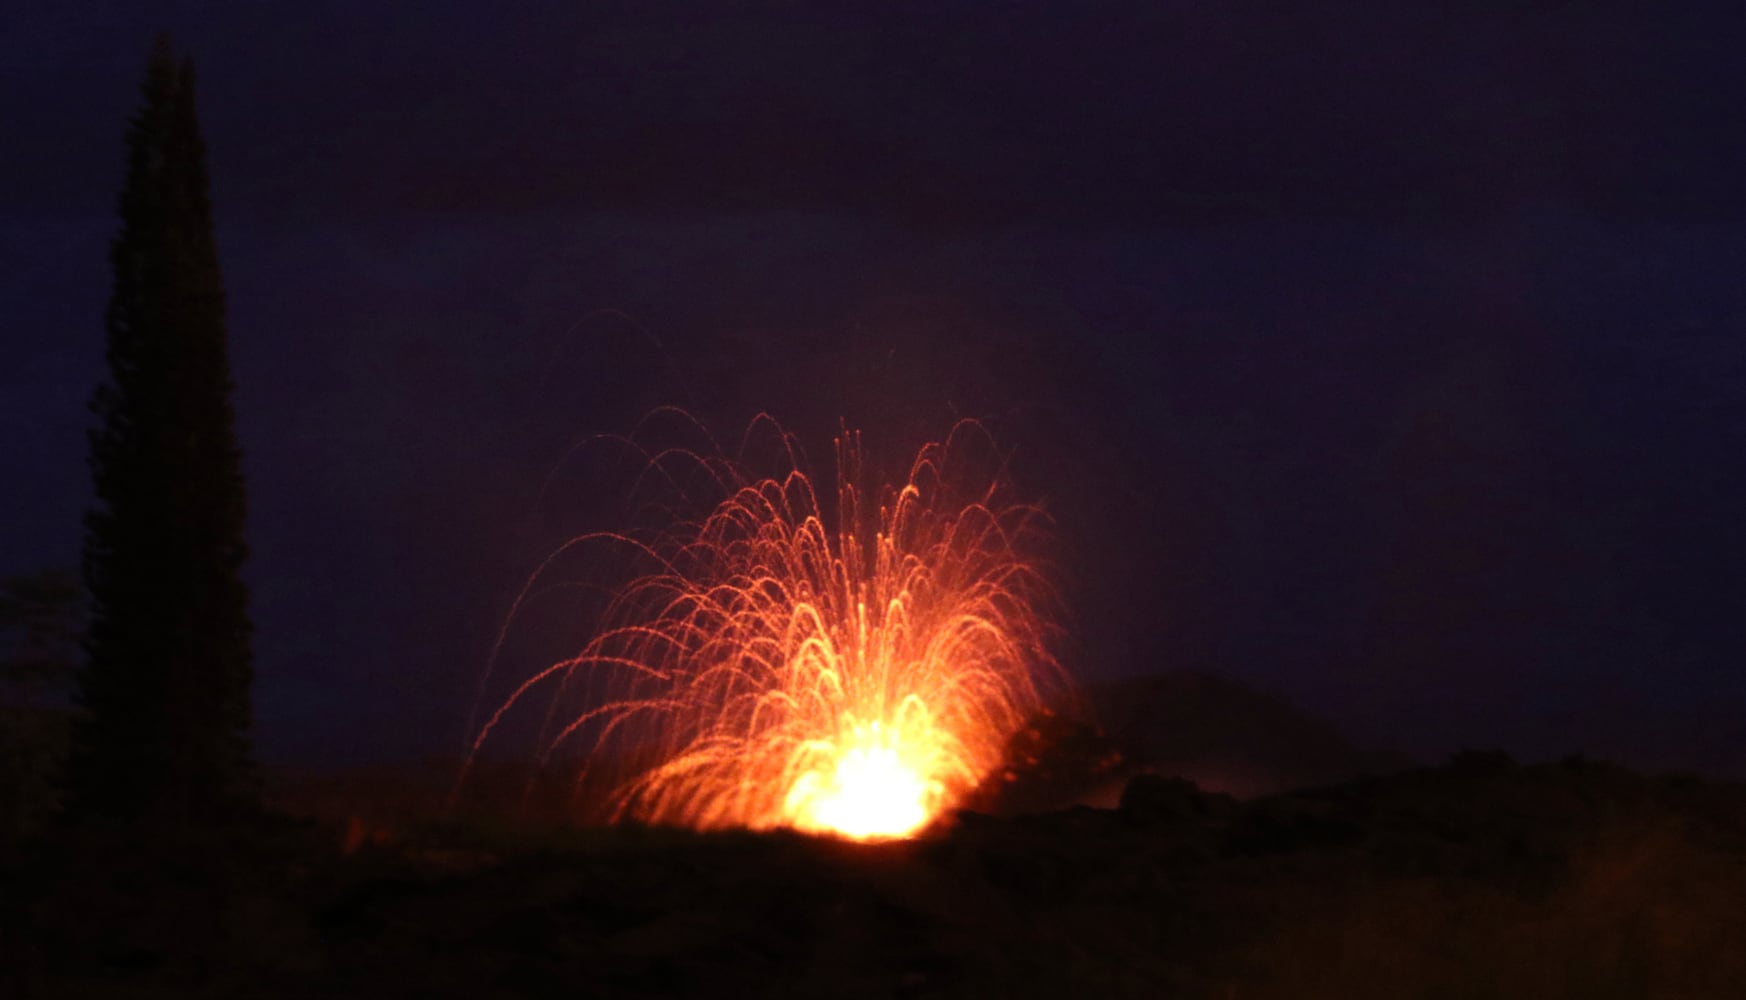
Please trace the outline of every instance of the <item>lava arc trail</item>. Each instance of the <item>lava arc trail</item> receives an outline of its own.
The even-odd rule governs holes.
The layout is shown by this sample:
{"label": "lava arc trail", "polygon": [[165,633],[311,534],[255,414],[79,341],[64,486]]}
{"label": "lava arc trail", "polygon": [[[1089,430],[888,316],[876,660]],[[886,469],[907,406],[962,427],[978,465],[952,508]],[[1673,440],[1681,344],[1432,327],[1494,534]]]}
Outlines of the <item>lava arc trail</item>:
{"label": "lava arc trail", "polygon": [[[845,430],[836,441],[835,495],[821,495],[787,435],[766,421],[783,442],[786,469],[755,479],[732,461],[667,451],[651,458],[651,469],[676,462],[706,472],[719,498],[701,519],[680,519],[653,533],[596,535],[570,542],[628,546],[648,568],[616,590],[590,640],[576,653],[532,673],[485,721],[472,747],[476,755],[516,705],[548,696],[553,714],[539,753],[548,763],[581,745],[585,762],[634,761],[612,792],[612,816],[702,829],[790,827],[863,839],[907,836],[923,828],[1000,766],[1007,738],[1069,685],[1051,650],[1057,634],[1056,594],[1035,552],[1047,519],[1036,505],[1010,501],[986,430],[968,421],[917,454],[905,482],[864,492],[860,435]],[[560,692],[604,671],[606,698],[572,709],[556,710]]]}

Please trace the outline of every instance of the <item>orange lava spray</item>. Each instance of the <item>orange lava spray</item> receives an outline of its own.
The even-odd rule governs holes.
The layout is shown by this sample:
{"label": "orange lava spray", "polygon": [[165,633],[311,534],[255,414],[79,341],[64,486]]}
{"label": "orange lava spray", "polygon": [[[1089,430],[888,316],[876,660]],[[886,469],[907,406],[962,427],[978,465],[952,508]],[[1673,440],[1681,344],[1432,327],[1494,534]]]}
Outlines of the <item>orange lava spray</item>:
{"label": "orange lava spray", "polygon": [[645,760],[613,793],[613,816],[701,829],[789,827],[862,839],[908,836],[927,826],[999,766],[1006,739],[1068,684],[1051,651],[1057,595],[1033,554],[1047,521],[1038,506],[1005,501],[999,470],[973,478],[959,454],[991,452],[986,431],[968,420],[917,454],[905,483],[863,497],[859,435],[845,430],[836,442],[835,510],[827,512],[789,437],[777,429],[789,459],[786,473],[754,480],[729,461],[684,454],[720,486],[722,497],[702,520],[681,521],[648,540],[618,533],[571,540],[631,545],[653,568],[618,591],[584,649],[528,677],[483,724],[472,747],[476,755],[512,706],[586,672],[607,671],[611,698],[558,720],[543,742],[542,761],[580,740],[593,758]]}

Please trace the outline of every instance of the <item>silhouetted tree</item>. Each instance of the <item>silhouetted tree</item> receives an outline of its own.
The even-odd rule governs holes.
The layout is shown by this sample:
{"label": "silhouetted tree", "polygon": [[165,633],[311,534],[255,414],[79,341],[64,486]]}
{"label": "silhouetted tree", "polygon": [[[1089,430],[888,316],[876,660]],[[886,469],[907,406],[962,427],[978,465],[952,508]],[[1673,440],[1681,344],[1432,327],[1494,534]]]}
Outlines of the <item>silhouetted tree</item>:
{"label": "silhouetted tree", "polygon": [[81,625],[82,594],[76,575],[69,572],[49,570],[0,580],[0,700],[25,705],[32,703],[43,691],[64,687],[77,667]]}
{"label": "silhouetted tree", "polygon": [[223,821],[249,812],[258,793],[250,746],[251,627],[240,569],[245,558],[245,490],[234,429],[222,286],[210,211],[204,144],[196,120],[194,70],[160,37],[150,59],[143,86],[143,103],[128,132],[128,173],[120,201],[121,230],[112,247],[113,289],[106,316],[109,381],[98,387],[91,404],[102,425],[91,432],[90,457],[97,502],[87,518],[83,569],[92,602],[77,698],[85,713],[76,725],[68,771],[71,813],[76,817],[186,827]]}
{"label": "silhouetted tree", "polygon": [[58,804],[56,777],[65,761],[68,713],[63,700],[79,660],[83,596],[75,573],[50,570],[0,580],[0,843],[36,834]]}

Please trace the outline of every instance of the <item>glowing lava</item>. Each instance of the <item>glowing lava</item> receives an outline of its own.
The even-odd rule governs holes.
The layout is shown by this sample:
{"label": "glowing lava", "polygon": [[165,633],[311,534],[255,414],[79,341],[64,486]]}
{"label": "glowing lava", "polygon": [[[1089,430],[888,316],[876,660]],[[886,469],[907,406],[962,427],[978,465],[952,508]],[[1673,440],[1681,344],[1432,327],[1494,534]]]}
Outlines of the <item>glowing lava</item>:
{"label": "glowing lava", "polygon": [[817,751],[828,758],[836,758],[823,769],[807,772],[794,782],[784,803],[784,810],[796,828],[836,832],[856,838],[899,837],[911,834],[926,824],[936,810],[942,785],[924,776],[923,764],[904,759],[903,748],[882,737],[880,724],[876,722],[853,733],[845,750],[832,743],[822,742]]}
{"label": "glowing lava", "polygon": [[[617,591],[592,639],[578,652],[534,673],[506,698],[477,734],[475,754],[513,707],[543,690],[552,692],[540,761],[554,761],[562,748],[581,746],[587,766],[637,760],[612,793],[612,816],[700,828],[783,826],[860,838],[903,837],[921,830],[999,766],[1005,741],[1066,684],[1051,653],[1053,590],[1029,552],[1044,520],[1038,507],[1004,501],[999,476],[966,472],[993,453],[985,431],[965,421],[944,442],[921,449],[903,486],[882,488],[871,510],[861,501],[859,437],[847,432],[838,439],[835,509],[828,518],[788,436],[776,427],[789,468],[779,476],[752,480],[729,460],[665,451],[649,461],[667,482],[696,481],[700,469],[721,495],[702,520],[678,522],[645,538],[626,534],[585,536],[566,544],[628,545],[650,568]],[[570,706],[564,698],[602,688],[607,697]],[[554,565],[550,560],[525,588],[518,609]]]}

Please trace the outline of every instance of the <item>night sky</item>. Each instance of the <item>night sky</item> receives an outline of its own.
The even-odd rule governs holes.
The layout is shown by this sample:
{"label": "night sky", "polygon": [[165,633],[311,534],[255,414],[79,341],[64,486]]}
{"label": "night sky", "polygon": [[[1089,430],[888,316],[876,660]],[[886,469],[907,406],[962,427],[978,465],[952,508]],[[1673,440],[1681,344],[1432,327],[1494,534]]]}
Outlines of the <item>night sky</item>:
{"label": "night sky", "polygon": [[593,481],[559,463],[572,442],[676,403],[730,438],[761,410],[778,416],[820,461],[841,418],[895,465],[961,415],[983,418],[1012,455],[1012,479],[1057,516],[1060,571],[1073,602],[1074,673],[1093,678],[1164,669],[1212,669],[1278,692],[1365,742],[1432,756],[1472,744],[1746,775],[1746,71],[1746,9],[1737,4],[1584,2],[669,3],[459,4],[69,4],[10,0],[0,29],[0,574],[78,564],[88,397],[102,370],[102,320],[126,126],[153,31],[166,27],[197,61],[227,286],[240,429],[250,481],[259,741],[268,759],[327,763],[400,760],[458,750],[486,651],[517,586],[543,553],[629,484]]}

